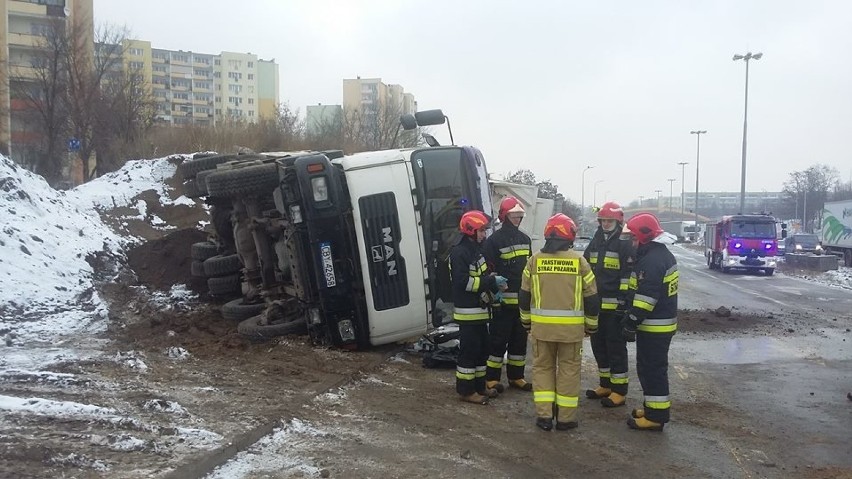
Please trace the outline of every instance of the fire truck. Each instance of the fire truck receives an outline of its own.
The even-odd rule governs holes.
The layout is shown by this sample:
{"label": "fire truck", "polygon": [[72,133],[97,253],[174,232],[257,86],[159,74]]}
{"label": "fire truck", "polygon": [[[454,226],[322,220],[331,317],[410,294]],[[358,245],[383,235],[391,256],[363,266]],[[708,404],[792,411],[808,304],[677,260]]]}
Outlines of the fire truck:
{"label": "fire truck", "polygon": [[[778,241],[776,237],[776,219],[768,215],[751,214],[723,216],[717,223],[707,225],[704,238],[707,263],[710,269],[719,269],[724,273],[728,273],[735,269],[742,270],[762,270],[768,277],[775,271],[778,249]],[[782,237],[786,236],[786,230],[782,230]]]}

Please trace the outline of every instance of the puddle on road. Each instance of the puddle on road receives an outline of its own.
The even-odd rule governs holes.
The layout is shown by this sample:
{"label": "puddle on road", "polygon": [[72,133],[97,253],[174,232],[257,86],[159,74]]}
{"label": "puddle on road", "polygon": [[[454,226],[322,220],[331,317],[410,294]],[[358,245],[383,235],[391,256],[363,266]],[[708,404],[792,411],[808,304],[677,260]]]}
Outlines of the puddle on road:
{"label": "puddle on road", "polygon": [[839,330],[829,329],[820,331],[822,336],[760,337],[746,337],[711,339],[684,338],[676,336],[672,343],[670,355],[672,359],[681,362],[709,362],[719,364],[738,364],[759,363],[771,361],[805,359],[844,360],[852,359],[852,334]]}

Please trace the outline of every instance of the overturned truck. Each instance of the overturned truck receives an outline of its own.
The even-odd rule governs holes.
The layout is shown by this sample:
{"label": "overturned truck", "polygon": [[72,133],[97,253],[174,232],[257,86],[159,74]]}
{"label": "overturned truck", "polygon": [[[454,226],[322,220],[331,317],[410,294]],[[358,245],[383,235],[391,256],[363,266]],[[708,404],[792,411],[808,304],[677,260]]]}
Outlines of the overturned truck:
{"label": "overturned truck", "polygon": [[[432,325],[439,325],[451,318],[451,296],[447,257],[458,238],[457,225],[462,213],[473,208],[491,214],[486,166],[481,152],[473,147],[452,146],[389,150],[346,155],[339,151],[278,153],[230,157],[202,157],[181,165],[189,186],[211,206],[217,253],[216,262],[225,262],[232,249],[239,259],[242,297],[227,304],[227,309],[252,315],[239,323],[238,330],[249,337],[271,337],[306,328],[314,342],[348,348],[358,348],[389,343],[424,333]],[[205,165],[188,166],[198,160]]]}

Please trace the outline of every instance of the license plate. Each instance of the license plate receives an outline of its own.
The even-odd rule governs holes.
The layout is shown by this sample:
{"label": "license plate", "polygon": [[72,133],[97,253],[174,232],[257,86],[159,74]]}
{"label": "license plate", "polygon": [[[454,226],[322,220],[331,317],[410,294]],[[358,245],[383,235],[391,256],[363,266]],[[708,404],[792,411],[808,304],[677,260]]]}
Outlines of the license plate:
{"label": "license plate", "polygon": [[334,271],[333,261],[331,247],[330,243],[321,243],[320,246],[321,257],[323,270],[327,287],[332,287],[336,286],[336,277]]}

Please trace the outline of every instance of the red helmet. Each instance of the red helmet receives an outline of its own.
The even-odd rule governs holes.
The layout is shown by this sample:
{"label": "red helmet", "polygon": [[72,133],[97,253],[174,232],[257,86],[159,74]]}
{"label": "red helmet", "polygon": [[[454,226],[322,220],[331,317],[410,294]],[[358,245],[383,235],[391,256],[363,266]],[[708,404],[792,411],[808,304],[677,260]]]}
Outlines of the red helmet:
{"label": "red helmet", "polygon": [[572,241],[576,238],[576,234],[577,228],[575,222],[569,217],[561,213],[554,215],[547,221],[544,233],[545,239],[554,238],[559,238]]}
{"label": "red helmet", "polygon": [[620,223],[624,224],[624,212],[621,206],[615,202],[611,201],[603,204],[598,212],[597,217],[598,220],[605,219],[613,219]]}
{"label": "red helmet", "polygon": [[499,209],[498,218],[501,222],[504,222],[508,213],[526,213],[521,203],[518,199],[513,196],[507,196],[501,201]]}
{"label": "red helmet", "polygon": [[640,245],[646,244],[650,242],[662,233],[663,229],[658,220],[653,214],[647,213],[641,213],[632,217],[626,224],[628,230],[633,234]]}
{"label": "red helmet", "polygon": [[485,214],[477,210],[472,210],[463,214],[460,220],[459,227],[460,232],[465,235],[471,236],[475,235],[476,231],[488,225],[489,221]]}

